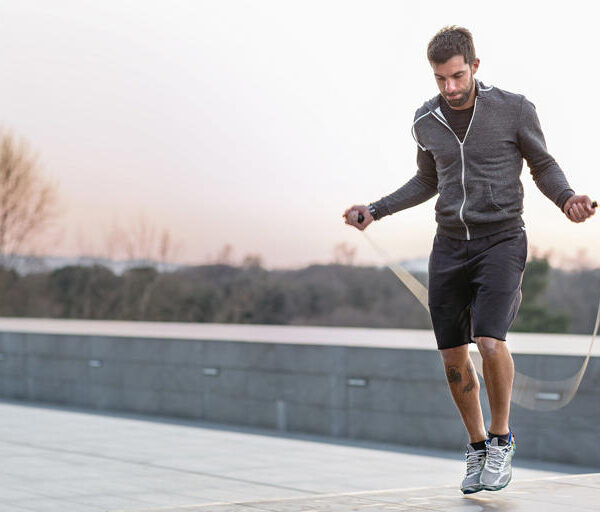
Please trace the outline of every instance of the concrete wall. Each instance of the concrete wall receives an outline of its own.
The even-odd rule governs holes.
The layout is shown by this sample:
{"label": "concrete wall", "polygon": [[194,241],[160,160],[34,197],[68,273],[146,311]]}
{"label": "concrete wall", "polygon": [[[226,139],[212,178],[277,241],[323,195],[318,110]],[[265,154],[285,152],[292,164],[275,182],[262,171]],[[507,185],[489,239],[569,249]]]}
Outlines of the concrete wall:
{"label": "concrete wall", "polygon": [[[186,417],[218,422],[381,441],[462,451],[467,437],[448,390],[439,354],[434,350],[426,350],[208,340],[171,339],[13,332],[2,332],[0,336],[0,397],[65,404],[97,409]],[[570,404],[556,412],[533,412],[513,405],[511,425],[516,435],[519,456],[600,467],[600,446],[597,426],[600,422],[600,358],[593,356],[578,393]],[[525,374],[555,379],[571,376],[581,365],[582,357],[526,355],[515,356],[516,367]],[[482,385],[483,406],[488,409]]]}

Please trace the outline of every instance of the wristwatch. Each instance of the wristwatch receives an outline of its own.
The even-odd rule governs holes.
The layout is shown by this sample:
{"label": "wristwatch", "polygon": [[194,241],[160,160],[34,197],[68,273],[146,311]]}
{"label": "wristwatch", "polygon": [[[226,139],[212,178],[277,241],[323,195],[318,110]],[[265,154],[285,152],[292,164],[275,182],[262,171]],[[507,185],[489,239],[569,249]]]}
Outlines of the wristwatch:
{"label": "wristwatch", "polygon": [[370,203],[368,206],[368,209],[370,213],[374,220],[378,220],[379,217],[376,209],[373,204],[374,203]]}

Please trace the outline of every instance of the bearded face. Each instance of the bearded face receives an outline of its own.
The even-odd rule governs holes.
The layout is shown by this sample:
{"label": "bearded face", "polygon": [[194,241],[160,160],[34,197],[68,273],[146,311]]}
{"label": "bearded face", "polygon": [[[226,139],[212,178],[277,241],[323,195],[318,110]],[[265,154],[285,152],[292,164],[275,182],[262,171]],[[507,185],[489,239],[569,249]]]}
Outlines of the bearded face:
{"label": "bearded face", "polygon": [[461,107],[468,108],[468,103],[475,87],[474,74],[477,69],[479,63],[479,59],[475,59],[473,65],[469,66],[464,60],[463,55],[457,55],[442,64],[432,64],[437,84],[441,94],[447,102],[453,108],[460,109]]}

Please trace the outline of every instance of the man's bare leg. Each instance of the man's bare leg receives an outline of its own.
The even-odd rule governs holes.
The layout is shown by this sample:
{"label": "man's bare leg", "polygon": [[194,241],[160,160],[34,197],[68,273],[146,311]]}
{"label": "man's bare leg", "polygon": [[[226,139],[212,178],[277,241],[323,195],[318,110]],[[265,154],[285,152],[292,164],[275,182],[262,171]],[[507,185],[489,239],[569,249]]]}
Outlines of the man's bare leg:
{"label": "man's bare leg", "polygon": [[[491,337],[476,337],[475,340],[482,357],[483,372],[489,400],[491,413],[491,421],[489,433],[501,436],[510,433],[509,426],[510,402],[514,372],[514,364],[512,358],[505,342]],[[493,437],[486,447],[486,457],[484,466],[480,476],[480,483],[486,491],[496,491],[504,488],[512,479],[512,467],[511,463],[516,445],[512,434],[506,439]]]}
{"label": "man's bare leg", "polygon": [[475,340],[482,358],[483,372],[490,405],[491,419],[489,431],[495,434],[503,435],[509,432],[510,403],[514,373],[514,365],[512,357],[504,341],[489,337],[476,337]]}
{"label": "man's bare leg", "polygon": [[440,350],[450,390],[468,433],[471,443],[486,440],[486,434],[479,397],[480,386],[476,372],[468,353],[468,344],[457,347]]}

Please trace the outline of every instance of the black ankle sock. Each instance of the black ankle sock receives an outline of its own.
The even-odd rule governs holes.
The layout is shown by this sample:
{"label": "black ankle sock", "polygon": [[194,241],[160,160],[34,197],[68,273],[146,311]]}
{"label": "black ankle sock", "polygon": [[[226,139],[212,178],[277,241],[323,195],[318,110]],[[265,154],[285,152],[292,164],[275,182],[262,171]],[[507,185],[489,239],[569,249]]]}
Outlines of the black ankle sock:
{"label": "black ankle sock", "polygon": [[501,445],[508,445],[510,437],[510,431],[506,434],[502,435],[496,434],[493,433],[488,431],[488,436],[490,440],[495,437],[499,439],[498,444]]}
{"label": "black ankle sock", "polygon": [[474,450],[485,450],[485,440],[477,442],[471,443],[470,443]]}

